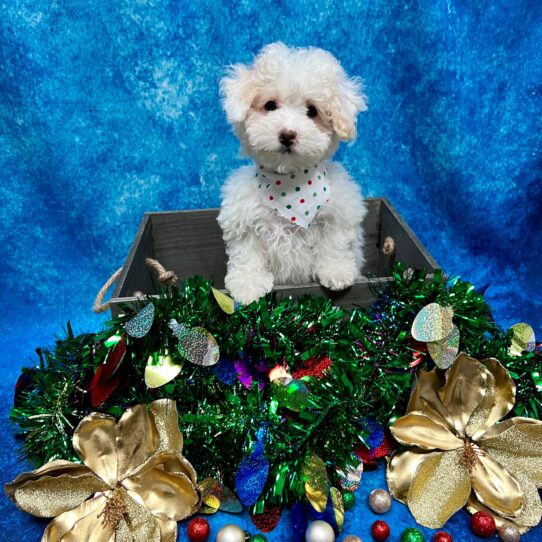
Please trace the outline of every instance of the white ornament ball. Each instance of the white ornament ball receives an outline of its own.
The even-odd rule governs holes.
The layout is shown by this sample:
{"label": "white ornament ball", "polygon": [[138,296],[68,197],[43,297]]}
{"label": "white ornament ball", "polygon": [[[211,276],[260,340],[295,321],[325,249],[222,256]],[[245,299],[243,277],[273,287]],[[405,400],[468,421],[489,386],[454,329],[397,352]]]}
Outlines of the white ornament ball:
{"label": "white ornament ball", "polygon": [[234,524],[227,524],[218,531],[216,538],[216,542],[245,542],[245,532],[238,526]]}
{"label": "white ornament ball", "polygon": [[335,542],[335,534],[330,524],[322,520],[318,520],[311,523],[308,527],[305,534],[305,538],[306,542]]}
{"label": "white ornament ball", "polygon": [[357,536],[353,535],[348,535],[347,537],[343,539],[343,542],[363,542],[362,539]]}
{"label": "white ornament ball", "polygon": [[503,524],[498,530],[499,535],[500,539],[504,542],[520,542],[521,535],[517,527],[511,524]]}

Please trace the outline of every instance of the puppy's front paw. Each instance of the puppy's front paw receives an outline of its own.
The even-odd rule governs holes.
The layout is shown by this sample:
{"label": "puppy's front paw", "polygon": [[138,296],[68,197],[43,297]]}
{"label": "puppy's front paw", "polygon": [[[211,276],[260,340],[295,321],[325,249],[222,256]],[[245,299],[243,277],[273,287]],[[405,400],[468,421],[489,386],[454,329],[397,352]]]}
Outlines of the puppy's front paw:
{"label": "puppy's front paw", "polygon": [[271,273],[263,272],[259,274],[249,275],[244,275],[232,273],[228,273],[225,278],[225,286],[229,291],[235,300],[243,305],[247,305],[259,299],[272,290],[273,286],[273,277]]}
{"label": "puppy's front paw", "polygon": [[319,281],[324,287],[334,291],[341,291],[353,285],[358,275],[358,272],[355,265],[347,265],[336,266],[325,268],[321,268],[317,273]]}

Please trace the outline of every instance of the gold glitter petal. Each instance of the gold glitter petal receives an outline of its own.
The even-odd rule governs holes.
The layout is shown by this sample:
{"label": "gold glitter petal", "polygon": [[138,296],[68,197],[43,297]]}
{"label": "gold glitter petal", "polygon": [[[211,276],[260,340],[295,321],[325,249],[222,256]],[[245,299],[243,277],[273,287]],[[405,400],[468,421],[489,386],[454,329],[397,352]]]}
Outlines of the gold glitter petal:
{"label": "gold glitter petal", "polygon": [[494,394],[495,398],[494,405],[485,422],[481,425],[477,432],[473,434],[473,439],[476,440],[489,428],[509,413],[512,409],[515,403],[516,393],[516,386],[508,372],[496,358],[489,358],[481,361],[484,366],[494,377]]}
{"label": "gold glitter petal", "polygon": [[74,433],[73,440],[73,446],[78,455],[81,459],[88,467],[111,487],[115,487],[117,480],[117,449],[116,445],[117,427],[117,423],[112,417],[97,413],[92,413],[81,421]]}
{"label": "gold glitter petal", "polygon": [[120,523],[116,531],[115,542],[162,542],[159,521],[154,515],[143,506],[134,501],[126,492],[124,499],[127,509],[127,514],[125,520]]}
{"label": "gold glitter petal", "polygon": [[426,306],[418,313],[413,322],[411,331],[413,338],[421,342],[433,342],[440,341],[449,336],[453,328],[453,311],[452,307],[444,307],[436,303],[431,303]]}
{"label": "gold glitter petal", "polygon": [[158,433],[146,405],[138,405],[127,410],[118,422],[117,433],[118,468],[117,479],[122,480],[152,456],[156,450],[158,442]]}
{"label": "gold glitter petal", "polygon": [[24,476],[20,476],[10,484],[6,484],[6,491],[11,499],[16,503],[18,507],[30,514],[40,517],[54,517],[75,508],[95,493],[107,490],[108,486],[99,478],[85,467],[83,467],[87,472],[79,475],[61,474],[60,476],[44,475],[37,478],[24,480]]}
{"label": "gold glitter petal", "polygon": [[459,329],[454,325],[449,335],[440,341],[432,342],[427,342],[427,349],[436,366],[441,369],[448,369],[454,362],[459,351],[460,337]]}
{"label": "gold glitter petal", "polygon": [[156,517],[160,531],[161,537],[159,542],[176,542],[177,538],[178,530],[178,525],[176,521],[170,520],[160,520]]}
{"label": "gold glitter petal", "polygon": [[445,382],[445,376],[443,372],[437,369],[430,371],[420,370],[417,374],[416,385],[408,404],[407,413],[413,411],[419,411],[441,422],[451,429],[454,429],[453,421],[448,412],[444,407],[438,394],[438,390],[444,386]]}
{"label": "gold glitter petal", "polygon": [[515,476],[521,475],[528,478],[538,487],[542,487],[542,421],[525,418],[517,417],[505,421],[490,428],[481,438],[479,444],[490,454],[498,460]]}
{"label": "gold glitter petal", "polygon": [[161,467],[156,467],[125,479],[122,483],[132,497],[149,510],[159,519],[180,521],[191,515],[196,505],[199,501],[199,496],[194,486],[188,477],[182,474],[176,474],[164,471]]}
{"label": "gold glitter petal", "polygon": [[157,430],[159,438],[157,448],[157,452],[166,451],[181,452],[183,447],[183,437],[179,427],[179,422],[176,401],[169,399],[162,399],[152,402],[149,406],[151,412],[154,418],[154,423]]}
{"label": "gold glitter petal", "polygon": [[413,448],[400,453],[395,452],[392,456],[389,462],[386,474],[388,487],[393,497],[407,505],[407,499],[409,490],[413,479],[419,466],[427,459],[442,452],[428,452],[417,448]]}
{"label": "gold glitter petal", "polygon": [[446,384],[439,390],[439,396],[445,408],[449,412],[454,424],[456,434],[461,437],[466,436],[466,428],[471,416],[483,401],[485,396],[489,391],[488,387],[491,385],[492,375],[481,363],[461,352],[453,366],[446,372]]}
{"label": "gold glitter petal", "polygon": [[80,506],[73,510],[62,514],[49,524],[44,533],[41,542],[109,542],[114,540],[114,528],[98,519],[98,515],[102,512],[106,504],[106,496],[102,496],[83,502]]}
{"label": "gold glitter petal", "polygon": [[403,444],[410,446],[416,446],[425,450],[452,450],[457,449],[463,446],[463,441],[455,436],[448,428],[439,422],[420,412],[410,412],[410,413],[394,422],[390,427],[392,433],[396,440]]}
{"label": "gold glitter petal", "polygon": [[477,460],[472,467],[471,472],[471,479],[472,487],[480,502],[501,515],[510,515],[515,516],[522,510],[523,504],[523,499],[521,487],[514,477],[495,459],[487,454],[481,453],[477,453]]}
{"label": "gold glitter petal", "polygon": [[421,463],[411,484],[407,499],[409,508],[418,523],[432,529],[440,529],[452,515],[464,506],[468,499],[471,491],[471,486],[468,471],[459,464],[459,451],[451,451],[433,455]]}

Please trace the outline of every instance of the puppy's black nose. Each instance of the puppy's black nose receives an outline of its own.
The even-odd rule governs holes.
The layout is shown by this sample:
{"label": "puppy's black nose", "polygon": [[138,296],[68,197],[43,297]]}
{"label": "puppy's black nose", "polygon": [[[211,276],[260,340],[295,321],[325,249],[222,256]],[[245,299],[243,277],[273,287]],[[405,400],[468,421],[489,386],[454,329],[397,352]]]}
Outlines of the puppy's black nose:
{"label": "puppy's black nose", "polygon": [[279,134],[279,142],[286,147],[291,147],[295,142],[297,135],[296,131],[290,130],[282,130]]}

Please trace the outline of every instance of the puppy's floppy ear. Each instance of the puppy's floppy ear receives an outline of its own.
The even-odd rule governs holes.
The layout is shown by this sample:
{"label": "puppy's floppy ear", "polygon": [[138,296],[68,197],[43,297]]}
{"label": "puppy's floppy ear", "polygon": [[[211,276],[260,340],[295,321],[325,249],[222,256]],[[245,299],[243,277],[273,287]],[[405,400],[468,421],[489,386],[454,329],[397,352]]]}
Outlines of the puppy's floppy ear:
{"label": "puppy's floppy ear", "polygon": [[353,141],[356,137],[356,120],[359,113],[367,110],[366,96],[363,93],[363,87],[360,79],[354,78],[348,78],[345,74],[344,78],[340,78],[335,87],[334,92],[334,96],[331,103],[331,117],[333,129],[342,141]]}
{"label": "puppy's floppy ear", "polygon": [[256,88],[254,82],[253,71],[245,65],[237,64],[229,67],[229,74],[220,81],[220,91],[222,98],[222,104],[227,116],[228,121],[232,124],[238,124],[244,121],[252,103],[256,95]]}

